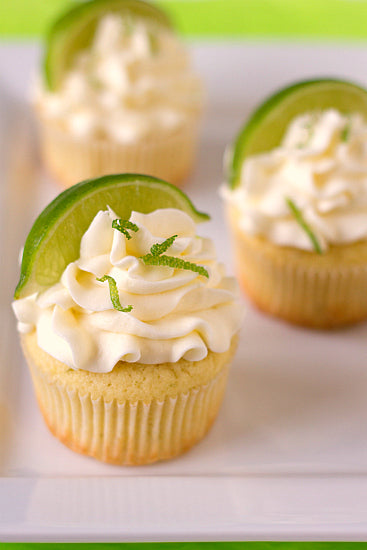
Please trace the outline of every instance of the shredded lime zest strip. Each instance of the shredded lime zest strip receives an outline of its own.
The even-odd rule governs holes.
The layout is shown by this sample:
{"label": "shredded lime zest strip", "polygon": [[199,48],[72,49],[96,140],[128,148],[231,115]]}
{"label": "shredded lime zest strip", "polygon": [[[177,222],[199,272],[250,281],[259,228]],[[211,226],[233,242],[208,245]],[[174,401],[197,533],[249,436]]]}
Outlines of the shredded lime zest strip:
{"label": "shredded lime zest strip", "polygon": [[125,32],[128,37],[132,35],[134,30],[135,30],[135,22],[132,17],[127,16],[125,19],[124,24],[125,22]]}
{"label": "shredded lime zest strip", "polygon": [[165,240],[164,242],[155,244],[151,247],[150,252],[153,256],[158,256],[162,254],[167,251],[167,250],[173,243],[178,236],[179,235],[173,235]]}
{"label": "shredded lime zest strip", "polygon": [[108,281],[109,285],[109,289],[111,301],[114,308],[115,309],[121,312],[130,312],[133,308],[133,306],[129,305],[126,307],[122,307],[120,301],[116,282],[113,277],[112,277],[108,275],[104,275],[103,277],[95,279],[98,281],[104,283],[102,282]]}
{"label": "shredded lime zest strip", "polygon": [[190,270],[208,278],[210,277],[207,271],[204,267],[182,259],[177,257],[170,256],[162,254],[173,244],[178,235],[173,235],[161,243],[154,244],[151,248],[149,253],[141,257],[142,261],[147,265],[156,266],[166,266],[178,269]]}
{"label": "shredded lime zest strip", "polygon": [[349,120],[341,132],[341,139],[343,142],[347,142],[349,140],[351,131],[351,123]]}
{"label": "shredded lime zest strip", "polygon": [[155,32],[151,31],[148,32],[148,37],[150,52],[153,56],[158,54],[159,48],[158,38]]}
{"label": "shredded lime zest strip", "polygon": [[304,142],[299,143],[296,148],[302,149],[308,146],[314,136],[315,130],[315,125],[317,121],[317,113],[312,113],[310,117],[310,119],[304,126],[308,133],[307,137]]}
{"label": "shredded lime zest strip", "polygon": [[141,258],[146,265],[159,266],[168,266],[173,268],[180,269],[190,270],[206,277],[209,278],[209,274],[205,268],[196,264],[184,260],[180,258],[165,255],[159,256],[155,256],[151,254],[147,254]]}
{"label": "shredded lime zest strip", "polygon": [[295,219],[300,226],[306,233],[309,237],[313,245],[315,251],[319,254],[323,253],[320,245],[318,240],[316,236],[310,227],[305,220],[300,210],[290,198],[286,197],[286,202],[289,208]]}
{"label": "shredded lime zest strip", "polygon": [[124,234],[124,235],[128,240],[132,238],[128,231],[129,230],[136,232],[140,229],[138,226],[132,222],[128,220],[118,219],[116,219],[112,221],[112,228],[116,229],[119,231]]}
{"label": "shredded lime zest strip", "polygon": [[299,143],[297,146],[297,148],[302,149],[308,147],[314,135],[314,129],[315,128],[311,127],[309,128],[308,129],[308,134],[307,139],[303,142]]}

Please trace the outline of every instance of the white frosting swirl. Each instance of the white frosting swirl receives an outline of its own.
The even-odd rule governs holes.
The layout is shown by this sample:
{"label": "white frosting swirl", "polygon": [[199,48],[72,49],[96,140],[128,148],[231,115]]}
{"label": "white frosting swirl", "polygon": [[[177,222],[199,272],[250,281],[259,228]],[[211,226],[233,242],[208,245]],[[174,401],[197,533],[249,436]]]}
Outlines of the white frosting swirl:
{"label": "white frosting swirl", "polygon": [[331,245],[339,245],[367,239],[367,126],[360,114],[346,116],[333,109],[324,111],[304,114],[294,119],[288,128],[281,146],[269,152],[250,157],[243,164],[241,183],[233,192],[227,186],[222,189],[222,195],[237,212],[240,220],[240,227],[245,234],[262,236],[278,245],[289,246],[306,250],[314,250],[312,242],[290,211],[285,198],[291,199],[301,212],[304,219],[313,232],[324,251]]}
{"label": "white frosting swirl", "polygon": [[172,132],[201,110],[203,99],[202,85],[190,66],[187,54],[183,46],[170,30],[154,24],[149,25],[140,19],[133,20],[109,13],[100,20],[91,47],[77,55],[71,70],[66,74],[60,90],[51,93],[40,83],[36,91],[35,101],[43,117],[57,120],[60,126],[77,137],[109,138],[124,143],[129,143],[147,137],[155,136],[157,132]]}
{"label": "white frosting swirl", "polygon": [[[140,228],[137,232],[130,232],[132,238],[128,241],[120,231],[112,229],[111,222],[117,217],[111,210],[99,212],[82,238],[79,259],[67,266],[59,282],[40,295],[36,294],[13,302],[20,333],[37,329],[38,345],[49,354],[72,368],[98,372],[109,372],[119,360],[149,364],[177,361],[182,358],[192,361],[199,361],[207,355],[208,351],[221,352],[228,350],[233,336],[239,329],[242,318],[241,308],[237,300],[238,288],[234,278],[225,276],[224,266],[216,261],[215,249],[211,240],[196,236],[196,227],[191,217],[177,209],[161,209],[146,215],[134,211],[129,219]],[[206,267],[210,278],[189,270],[148,266],[139,258],[148,253],[153,244],[162,242],[174,234],[179,236],[166,253]],[[114,278],[117,284],[121,305],[133,305],[132,312],[124,313],[112,308],[108,284],[95,280],[106,274]]]}

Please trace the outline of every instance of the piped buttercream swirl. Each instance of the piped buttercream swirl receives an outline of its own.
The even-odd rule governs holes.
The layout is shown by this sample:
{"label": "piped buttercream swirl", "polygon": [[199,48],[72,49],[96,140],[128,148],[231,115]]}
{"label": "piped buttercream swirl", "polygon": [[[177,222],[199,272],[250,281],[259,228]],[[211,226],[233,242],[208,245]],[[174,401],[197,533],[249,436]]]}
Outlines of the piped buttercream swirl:
{"label": "piped buttercream swirl", "polygon": [[[49,354],[72,368],[98,372],[110,372],[118,361],[152,364],[176,362],[182,358],[192,361],[199,361],[207,355],[208,351],[221,352],[228,350],[232,338],[240,327],[242,312],[238,300],[238,287],[234,278],[226,276],[224,266],[218,262],[212,240],[196,236],[196,224],[186,213],[175,209],[161,209],[148,214],[133,212],[130,219],[140,230],[131,233],[130,240],[112,226],[112,221],[118,217],[110,210],[98,213],[81,239],[80,258],[67,266],[59,282],[44,292],[15,301],[13,305],[20,332],[37,331],[38,345]],[[149,252],[153,244],[162,242],[174,234],[179,236],[166,253],[206,267],[209,278],[192,271],[164,266],[146,266],[140,257]],[[107,284],[96,280],[106,274],[113,277],[117,285],[120,301],[123,306],[132,305],[132,312],[124,313],[113,308]]]}
{"label": "piped buttercream swirl", "polygon": [[280,147],[266,153],[252,156],[244,161],[240,184],[234,191],[223,185],[222,194],[227,202],[237,213],[240,228],[244,233],[263,237],[278,245],[298,248],[310,251],[314,250],[312,242],[290,211],[286,199],[291,199],[301,212],[304,219],[313,232],[324,251],[331,245],[340,245],[367,239],[367,126],[362,116],[358,114],[344,115],[333,109],[324,111],[304,114],[294,119],[288,128]]}
{"label": "piped buttercream swirl", "polygon": [[111,139],[120,143],[131,143],[160,134],[170,133],[185,124],[200,112],[203,104],[203,86],[191,66],[186,50],[171,30],[136,19],[123,18],[117,14],[107,14],[100,20],[91,47],[77,54],[59,89],[51,92],[40,81],[36,87],[34,100],[43,118],[56,120],[60,127],[76,137],[89,138]]}

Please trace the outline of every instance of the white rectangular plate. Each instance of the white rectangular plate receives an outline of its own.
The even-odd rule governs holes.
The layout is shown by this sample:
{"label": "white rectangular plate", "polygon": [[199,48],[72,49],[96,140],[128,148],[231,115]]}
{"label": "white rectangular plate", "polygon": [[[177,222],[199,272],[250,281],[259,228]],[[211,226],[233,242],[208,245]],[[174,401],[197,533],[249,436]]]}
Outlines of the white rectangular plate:
{"label": "white rectangular plate", "polygon": [[[328,333],[295,328],[261,314],[246,303],[247,315],[241,334],[240,346],[231,372],[227,394],[217,422],[205,440],[188,453],[170,462],[137,468],[112,467],[71,452],[48,433],[37,408],[27,369],[19,348],[13,316],[9,305],[18,274],[17,255],[36,213],[58,192],[55,184],[41,176],[26,94],[40,54],[37,45],[2,44],[0,48],[0,153],[1,166],[0,207],[1,252],[0,319],[1,348],[0,377],[0,541],[139,541],[172,540],[364,540],[367,536],[367,324]],[[331,75],[367,83],[365,68],[367,46],[245,42],[241,43],[198,43],[191,46],[197,66],[208,86],[208,104],[198,165],[186,189],[196,206],[211,213],[213,219],[200,230],[215,240],[219,255],[231,271],[231,257],[218,189],[222,179],[222,158],[225,145],[230,141],[251,109],[270,92],[295,79]]]}

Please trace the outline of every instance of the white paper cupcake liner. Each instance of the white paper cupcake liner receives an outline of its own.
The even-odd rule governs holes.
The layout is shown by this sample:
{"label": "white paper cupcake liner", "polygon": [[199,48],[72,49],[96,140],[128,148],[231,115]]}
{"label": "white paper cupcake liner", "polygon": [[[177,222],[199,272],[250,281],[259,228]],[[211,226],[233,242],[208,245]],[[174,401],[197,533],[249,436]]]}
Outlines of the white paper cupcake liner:
{"label": "white paper cupcake liner", "polygon": [[59,128],[53,120],[42,120],[40,127],[42,156],[45,164],[52,176],[64,187],[68,187],[82,180],[115,173],[137,173],[154,176],[168,181],[175,184],[180,184],[187,178],[192,169],[197,151],[199,124],[198,117],[192,117],[185,125],[165,137],[159,136],[131,144],[123,144],[107,140],[77,138]]}
{"label": "white paper cupcake liner", "polygon": [[58,383],[50,382],[38,367],[32,364],[30,367],[39,405],[46,422],[53,434],[74,451],[89,455],[103,461],[122,465],[143,464],[174,457],[187,450],[205,435],[217,415],[225,390],[228,368],[224,367],[214,379],[208,383],[192,389],[186,393],[181,393],[174,397],[168,397],[162,401],[154,399],[147,403],[140,401],[134,403],[127,401],[120,403],[115,400],[107,402],[101,397],[93,400],[90,394],[82,395],[77,390],[71,390]]}
{"label": "white paper cupcake liner", "polygon": [[293,256],[289,251],[285,255],[280,247],[262,246],[261,241],[242,236],[238,230],[234,233],[234,248],[238,277],[247,294],[260,309],[294,323],[317,328],[331,328],[357,322],[367,318],[367,265],[342,262],[337,264],[333,262],[327,263],[327,257],[323,258],[323,265],[302,262],[298,251]]}

